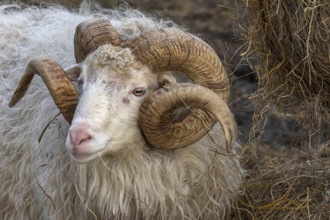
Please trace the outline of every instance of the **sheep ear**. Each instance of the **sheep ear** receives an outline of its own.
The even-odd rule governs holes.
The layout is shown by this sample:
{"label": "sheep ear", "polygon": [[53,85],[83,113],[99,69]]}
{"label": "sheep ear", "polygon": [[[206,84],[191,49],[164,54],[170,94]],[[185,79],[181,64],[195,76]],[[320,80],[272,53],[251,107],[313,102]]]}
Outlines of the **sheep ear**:
{"label": "sheep ear", "polygon": [[158,77],[158,82],[160,86],[161,87],[162,87],[167,84],[174,84],[176,83],[176,79],[171,72],[165,72],[161,74]]}
{"label": "sheep ear", "polygon": [[74,65],[66,69],[65,68],[65,72],[68,78],[72,81],[77,81],[80,75],[81,71],[81,65],[79,64],[75,64],[77,65]]}

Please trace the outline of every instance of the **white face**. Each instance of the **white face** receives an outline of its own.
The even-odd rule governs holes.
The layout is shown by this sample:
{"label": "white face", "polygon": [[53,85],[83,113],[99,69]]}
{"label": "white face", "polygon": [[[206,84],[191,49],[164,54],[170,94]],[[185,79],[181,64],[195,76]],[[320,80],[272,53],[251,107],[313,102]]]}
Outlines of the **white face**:
{"label": "white face", "polygon": [[142,136],[138,127],[137,120],[139,109],[142,102],[148,95],[158,87],[157,76],[151,72],[147,67],[140,67],[137,69],[132,69],[125,71],[120,74],[103,69],[95,71],[90,68],[82,68],[82,72],[79,78],[83,83],[81,96],[66,141],[66,147],[72,158],[81,163],[87,162],[103,154],[112,154],[119,151],[142,138]]}

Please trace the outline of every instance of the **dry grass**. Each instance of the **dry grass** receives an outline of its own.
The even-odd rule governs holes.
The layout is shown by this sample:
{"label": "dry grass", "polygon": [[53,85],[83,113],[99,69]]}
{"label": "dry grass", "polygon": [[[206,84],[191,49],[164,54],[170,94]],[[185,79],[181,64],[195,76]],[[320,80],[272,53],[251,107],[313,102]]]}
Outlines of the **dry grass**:
{"label": "dry grass", "polygon": [[248,16],[248,23],[246,39],[248,46],[247,50],[243,55],[249,58],[253,57],[257,61],[253,65],[259,77],[259,88],[256,98],[260,108],[258,117],[261,118],[265,116],[275,105],[279,111],[288,114],[292,114],[301,119],[306,126],[310,126],[319,127],[325,120],[328,124],[330,119],[329,109],[330,105],[330,0],[276,0],[272,1],[266,0],[245,0]]}
{"label": "dry grass", "polygon": [[243,184],[243,192],[231,217],[237,219],[330,219],[330,151],[329,130],[327,130],[330,120],[329,110],[330,106],[330,4],[329,0],[245,0],[245,9],[247,9],[248,19],[246,33],[247,50],[242,55],[250,61],[251,65],[257,72],[259,80],[259,87],[256,95],[251,98],[256,107],[254,125],[252,133],[262,130],[268,116],[274,112],[289,114],[299,119],[305,129],[309,130],[309,140],[313,139],[317,133],[324,138],[320,141],[311,142],[306,146],[301,146],[300,150],[289,146],[275,150],[256,142],[255,136],[251,134],[251,139],[255,143],[244,146],[242,154],[242,162],[248,172]]}
{"label": "dry grass", "polygon": [[266,146],[262,146],[248,145],[244,147],[242,155],[242,161],[247,170],[247,176],[243,184],[243,192],[232,215],[232,219],[330,219],[330,159],[329,142],[328,146],[324,146],[324,151],[318,154],[312,153],[308,153],[298,150],[285,150],[281,152],[270,149]]}

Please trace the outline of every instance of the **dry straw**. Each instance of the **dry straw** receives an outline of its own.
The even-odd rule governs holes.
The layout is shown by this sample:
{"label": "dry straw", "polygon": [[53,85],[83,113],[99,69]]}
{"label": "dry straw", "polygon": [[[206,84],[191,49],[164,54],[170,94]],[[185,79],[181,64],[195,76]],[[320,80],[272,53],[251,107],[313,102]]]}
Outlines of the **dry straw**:
{"label": "dry straw", "polygon": [[236,207],[230,219],[320,219],[328,220],[330,216],[330,153],[328,144],[327,149],[324,145],[324,151],[320,154],[308,153],[293,149],[280,152],[274,151],[266,146],[259,146],[256,148],[252,145],[245,146],[242,154],[243,162],[247,171],[247,176],[243,184],[243,192],[239,199]]}
{"label": "dry straw", "polygon": [[[322,125],[330,123],[329,109],[330,105],[330,0],[244,0],[248,15],[246,37],[247,49],[243,54],[255,69],[259,79],[259,86],[256,96],[251,98],[256,106],[256,118],[254,130],[262,129],[262,122],[275,108],[283,113],[292,115],[300,120],[306,128],[314,132],[318,132],[327,138],[322,141],[318,142],[318,146],[312,146],[308,149],[300,150],[287,146],[280,151],[256,143],[244,146],[241,155],[247,174],[242,187],[243,192],[230,219],[330,219],[330,151],[329,130],[323,129]],[[250,138],[253,142],[258,140]]]}
{"label": "dry straw", "polygon": [[310,125],[319,125],[325,121],[330,122],[329,110],[330,105],[330,0],[246,0],[246,4],[248,11],[248,23],[247,38],[248,48],[244,55],[248,57],[253,57],[257,60],[255,68],[259,78],[259,88],[257,96],[258,103],[262,103],[263,108],[260,112],[260,116],[271,109],[275,105],[279,111],[287,114],[291,114],[302,119],[305,124]]}

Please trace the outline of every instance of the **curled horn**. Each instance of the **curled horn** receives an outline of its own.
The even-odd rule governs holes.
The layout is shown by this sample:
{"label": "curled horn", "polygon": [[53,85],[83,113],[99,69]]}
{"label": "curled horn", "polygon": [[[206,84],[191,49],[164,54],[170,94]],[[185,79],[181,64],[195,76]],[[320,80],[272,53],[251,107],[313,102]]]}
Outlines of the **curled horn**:
{"label": "curled horn", "polygon": [[[125,43],[125,45],[131,48],[139,60],[149,66],[156,72],[173,70],[180,71],[186,74],[193,82],[211,90],[226,102],[227,102],[229,94],[229,80],[220,60],[212,48],[196,36],[174,29],[168,28],[146,33],[139,37]],[[180,121],[171,121],[169,116],[179,107],[185,107],[174,103],[172,107],[163,112],[166,102],[175,102],[176,96],[184,94],[183,92],[172,94],[175,88],[168,88],[165,95],[158,91],[148,97],[141,108],[139,120],[139,124],[148,142],[156,148],[173,149],[184,147],[198,140],[208,132],[214,125],[217,118],[221,124],[226,135],[227,144],[232,144],[235,137],[235,124],[231,112],[228,108],[223,108],[219,113],[221,117],[216,117],[209,109],[198,104],[201,97],[205,98],[206,91],[199,88],[194,90],[194,94],[190,88],[191,95],[189,103],[191,110],[190,114]],[[217,106],[218,101],[210,97],[208,100],[210,106]],[[158,116],[156,117],[151,117],[150,112]],[[224,123],[225,118],[228,123]]]}
{"label": "curled horn", "polygon": [[36,57],[30,61],[26,68],[24,73],[9,103],[9,106],[12,107],[24,96],[34,76],[34,74],[38,74],[42,78],[55,102],[62,114],[65,119],[70,123],[71,123],[76,106],[78,101],[79,95],[75,88],[71,82],[66,76],[65,72],[57,62],[47,57]]}
{"label": "curled horn", "polygon": [[[233,144],[235,139],[236,127],[234,119],[225,101],[213,91],[197,84],[183,83],[179,83],[177,84],[168,84],[151,95],[147,98],[141,108],[140,113],[142,115],[140,118],[142,124],[149,129],[143,132],[148,137],[148,141],[155,144],[156,147],[165,145],[167,149],[175,149],[179,146],[182,146],[182,139],[186,139],[191,138],[195,140],[201,130],[212,129],[206,127],[207,125],[203,124],[203,120],[199,120],[195,121],[194,117],[203,117],[203,112],[201,109],[210,113],[213,117],[219,121],[224,133],[228,152],[230,151],[229,149]],[[172,117],[173,109],[174,109],[189,106],[195,109],[193,114],[188,115],[181,122],[173,122]],[[193,133],[186,133],[188,128]],[[181,137],[175,139],[173,136]],[[172,143],[169,146],[168,142]],[[195,110],[200,109],[199,112]],[[152,132],[150,134],[146,132]]]}

